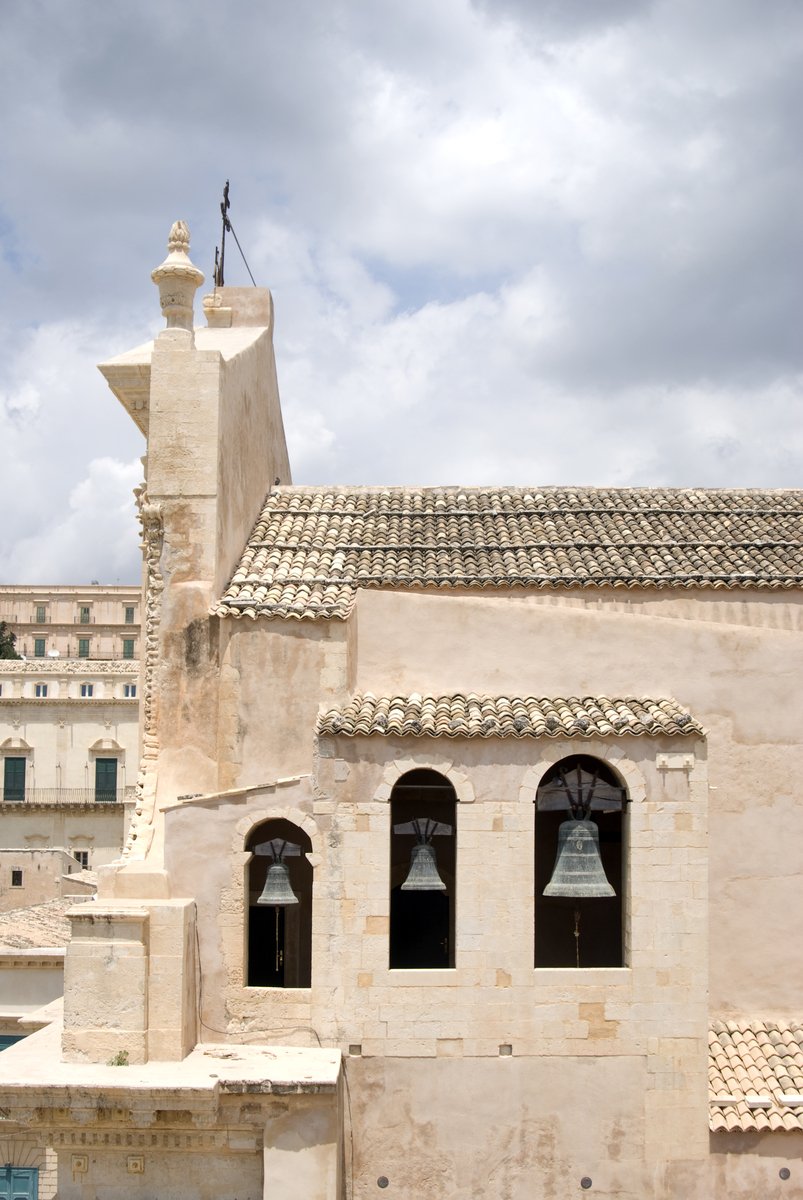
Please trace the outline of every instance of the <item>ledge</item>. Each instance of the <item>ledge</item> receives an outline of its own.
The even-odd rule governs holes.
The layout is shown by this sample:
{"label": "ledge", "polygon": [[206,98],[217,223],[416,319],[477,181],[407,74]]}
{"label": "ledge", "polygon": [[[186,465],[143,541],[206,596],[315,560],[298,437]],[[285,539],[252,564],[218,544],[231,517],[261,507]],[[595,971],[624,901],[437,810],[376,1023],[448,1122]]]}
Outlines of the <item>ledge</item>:
{"label": "ledge", "polygon": [[121,1066],[61,1061],[61,1021],[56,1021],[0,1054],[0,1103],[13,1120],[18,1112],[30,1112],[32,1106],[60,1106],[97,1111],[107,1097],[126,1104],[146,1119],[153,1107],[188,1110],[209,1115],[217,1108],[221,1094],[290,1095],[336,1094],[341,1066],[341,1051],[333,1049],[237,1044],[200,1044],[181,1062],[151,1062],[139,1065]]}

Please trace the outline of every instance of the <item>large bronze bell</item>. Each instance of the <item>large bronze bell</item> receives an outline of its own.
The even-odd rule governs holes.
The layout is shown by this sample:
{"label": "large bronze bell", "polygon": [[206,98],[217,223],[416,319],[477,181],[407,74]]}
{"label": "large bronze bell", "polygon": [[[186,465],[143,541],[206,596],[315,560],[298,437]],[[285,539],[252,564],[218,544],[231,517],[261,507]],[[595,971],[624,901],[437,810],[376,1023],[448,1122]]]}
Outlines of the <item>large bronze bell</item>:
{"label": "large bronze bell", "polygon": [[547,897],[565,897],[577,899],[610,897],[616,894],[606,877],[600,855],[598,825],[592,820],[566,820],[558,828],[558,850],[552,877],[542,893]]}
{"label": "large bronze bell", "polygon": [[401,890],[428,891],[446,891],[446,886],[438,874],[436,853],[434,847],[430,843],[420,842],[413,846],[409,871],[406,879],[401,885]]}
{"label": "large bronze bell", "polygon": [[270,864],[267,873],[265,883],[262,893],[258,899],[257,904],[277,907],[285,907],[300,903],[290,885],[288,868],[283,862],[275,861]]}

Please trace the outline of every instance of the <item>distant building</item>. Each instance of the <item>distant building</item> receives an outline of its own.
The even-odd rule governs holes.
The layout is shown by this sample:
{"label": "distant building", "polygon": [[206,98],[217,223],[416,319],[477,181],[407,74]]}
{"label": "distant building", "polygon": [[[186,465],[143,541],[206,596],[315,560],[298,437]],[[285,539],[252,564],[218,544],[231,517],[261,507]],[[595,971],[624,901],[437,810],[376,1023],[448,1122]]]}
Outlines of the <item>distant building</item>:
{"label": "distant building", "polygon": [[16,651],[26,659],[43,659],[52,658],[136,661],[140,656],[141,593],[139,586],[105,586],[92,584],[80,587],[9,585],[0,586],[0,620],[6,623],[16,636]]}
{"label": "distant building", "polygon": [[[85,588],[0,586],[0,616],[16,634],[20,659],[0,659],[0,848],[40,849],[61,847],[87,867],[112,862],[120,853],[134,796],[138,759],[140,595],[139,588],[90,586]],[[0,876],[0,894],[11,882]]]}

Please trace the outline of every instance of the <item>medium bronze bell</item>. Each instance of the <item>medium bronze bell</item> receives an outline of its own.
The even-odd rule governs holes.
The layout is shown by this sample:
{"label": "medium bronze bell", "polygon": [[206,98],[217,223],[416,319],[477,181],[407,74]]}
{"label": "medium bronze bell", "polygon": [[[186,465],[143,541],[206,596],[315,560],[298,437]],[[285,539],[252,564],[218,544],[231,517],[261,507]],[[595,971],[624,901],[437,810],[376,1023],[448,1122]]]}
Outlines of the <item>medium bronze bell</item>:
{"label": "medium bronze bell", "polygon": [[268,869],[265,883],[262,893],[258,899],[257,904],[278,907],[285,907],[300,903],[290,885],[288,868],[281,862],[272,862]]}
{"label": "medium bronze bell", "polygon": [[436,855],[434,848],[430,843],[420,842],[413,846],[408,876],[401,886],[401,890],[430,891],[446,891],[446,886],[439,876]]}
{"label": "medium bronze bell", "polygon": [[599,851],[599,831],[596,823],[589,820],[566,820],[560,826],[558,832],[558,850],[552,877],[542,893],[547,897],[565,897],[577,899],[610,897],[616,894],[605,874]]}

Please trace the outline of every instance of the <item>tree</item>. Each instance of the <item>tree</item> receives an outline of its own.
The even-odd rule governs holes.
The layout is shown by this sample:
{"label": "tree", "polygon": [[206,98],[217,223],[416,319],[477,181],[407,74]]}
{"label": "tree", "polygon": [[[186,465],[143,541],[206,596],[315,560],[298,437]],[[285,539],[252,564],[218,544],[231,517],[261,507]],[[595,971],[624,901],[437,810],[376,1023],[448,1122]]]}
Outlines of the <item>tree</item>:
{"label": "tree", "polygon": [[22,657],[16,651],[15,647],[16,639],[16,634],[8,628],[6,622],[0,620],[0,659],[19,659]]}

